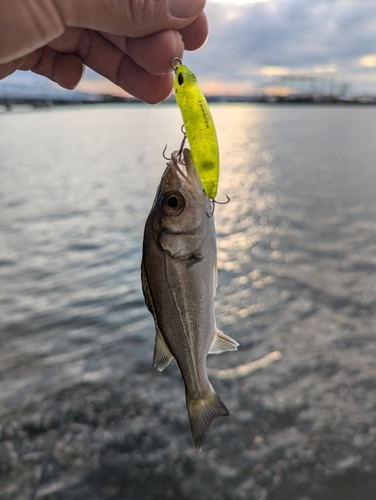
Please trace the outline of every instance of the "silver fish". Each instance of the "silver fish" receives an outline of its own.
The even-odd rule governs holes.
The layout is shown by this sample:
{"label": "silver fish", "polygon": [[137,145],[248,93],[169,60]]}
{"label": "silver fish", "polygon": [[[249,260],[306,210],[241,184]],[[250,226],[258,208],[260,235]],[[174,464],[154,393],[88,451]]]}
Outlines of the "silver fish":
{"label": "silver fish", "polygon": [[192,434],[196,447],[200,450],[205,442],[207,433],[212,420],[216,417],[229,415],[228,409],[215,392],[207,376],[206,361],[207,354],[237,349],[238,343],[217,329],[215,320],[214,299],[217,283],[217,270],[216,241],[212,203],[206,196],[189,149],[184,149],[184,165],[179,164],[179,154],[174,152],[162,177],[153,206],[146,222],[144,236],[142,266],[142,284],[146,304],[154,319],[156,332],[153,367],[162,372],[175,357],[185,382],[186,402]]}

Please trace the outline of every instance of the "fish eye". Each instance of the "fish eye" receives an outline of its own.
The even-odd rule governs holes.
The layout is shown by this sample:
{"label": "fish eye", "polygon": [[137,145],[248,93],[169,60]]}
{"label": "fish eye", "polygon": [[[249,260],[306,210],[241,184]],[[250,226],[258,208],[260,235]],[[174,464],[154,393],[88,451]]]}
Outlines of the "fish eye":
{"label": "fish eye", "polygon": [[170,208],[177,208],[179,201],[177,197],[176,196],[172,196],[168,198],[167,203]]}
{"label": "fish eye", "polygon": [[180,86],[183,85],[184,81],[184,78],[182,73],[179,73],[178,78],[178,82]]}
{"label": "fish eye", "polygon": [[170,192],[166,193],[163,199],[163,207],[166,214],[171,215],[178,215],[183,211],[185,207],[185,203],[184,199],[180,193],[176,192]]}

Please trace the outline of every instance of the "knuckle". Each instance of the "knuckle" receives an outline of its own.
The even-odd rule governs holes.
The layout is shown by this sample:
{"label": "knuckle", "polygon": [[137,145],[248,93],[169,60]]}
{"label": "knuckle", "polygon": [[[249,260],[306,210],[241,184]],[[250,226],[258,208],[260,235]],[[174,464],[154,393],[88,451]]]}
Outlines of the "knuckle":
{"label": "knuckle", "polygon": [[167,7],[166,2],[149,0],[131,0],[125,3],[124,7],[129,11],[124,15],[129,21],[128,30],[130,36],[143,36],[150,33],[152,26],[158,26],[166,15]]}
{"label": "knuckle", "polygon": [[78,44],[77,52],[78,54],[81,58],[83,60],[89,55],[92,49],[93,43],[93,32],[90,30],[84,29],[79,39]]}

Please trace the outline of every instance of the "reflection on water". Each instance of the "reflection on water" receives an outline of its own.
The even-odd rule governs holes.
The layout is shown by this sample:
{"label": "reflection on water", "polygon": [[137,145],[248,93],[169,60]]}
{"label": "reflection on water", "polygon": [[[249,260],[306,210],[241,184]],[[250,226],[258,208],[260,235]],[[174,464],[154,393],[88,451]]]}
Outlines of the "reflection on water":
{"label": "reflection on water", "polygon": [[[274,233],[276,216],[272,209],[276,206],[276,195],[274,191],[275,174],[273,167],[273,155],[265,141],[264,133],[265,127],[265,109],[256,107],[233,106],[230,121],[226,108],[215,110],[216,119],[221,125],[219,132],[219,141],[221,146],[222,158],[221,189],[219,194],[228,193],[232,201],[222,210],[218,210],[216,221],[218,240],[218,269],[227,271],[220,283],[220,292],[223,296],[223,303],[218,315],[223,324],[237,324],[240,318],[246,318],[265,309],[264,297],[251,292],[253,288],[261,289],[274,282],[274,276],[259,268],[255,269],[251,258],[259,254],[261,250],[258,244],[265,237]],[[272,250],[263,256],[267,260],[277,258],[278,254]],[[246,324],[248,330],[253,325],[248,320]],[[273,241],[274,250],[278,247],[278,241]]]}
{"label": "reflection on water", "polygon": [[278,361],[282,359],[282,355],[279,351],[275,351],[266,355],[262,358],[258,360],[247,363],[231,368],[221,370],[217,370],[213,369],[209,370],[209,375],[219,378],[223,380],[230,380],[245,377],[254,372],[260,370],[269,366],[272,362]]}
{"label": "reflection on water", "polygon": [[219,282],[216,304],[218,327],[240,342],[240,350],[207,359],[214,386],[232,413],[228,419],[215,420],[205,449],[198,455],[192,446],[181,378],[174,362],[162,375],[151,370],[154,335],[152,320],[144,305],[139,276],[143,227],[166,163],[161,154],[166,143],[170,152],[181,145],[181,118],[176,106],[124,106],[52,109],[0,116],[0,429],[0,490],[6,500],[28,498],[56,428],[61,427],[39,491],[42,498],[149,499],[152,484],[153,498],[248,499],[358,499],[373,499],[376,457],[374,449],[376,394],[375,354],[376,171],[374,167],[376,115],[374,108],[235,105],[215,105],[212,110],[218,129],[222,163],[218,201],[231,197],[231,203],[216,206]]}

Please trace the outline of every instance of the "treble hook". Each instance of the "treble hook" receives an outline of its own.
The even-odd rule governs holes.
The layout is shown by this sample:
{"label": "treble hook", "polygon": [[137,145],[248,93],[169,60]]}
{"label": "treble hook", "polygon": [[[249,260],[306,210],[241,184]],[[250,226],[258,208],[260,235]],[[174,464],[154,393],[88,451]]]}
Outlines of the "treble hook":
{"label": "treble hook", "polygon": [[[176,156],[179,162],[180,163],[184,165],[183,152],[183,150],[187,136],[184,129],[184,123],[181,128],[181,132],[183,133],[183,139],[180,147],[178,152]],[[167,143],[162,153],[163,158],[169,161],[170,159],[171,161],[171,157],[167,157],[166,154],[165,155],[168,146]]]}
{"label": "treble hook", "polygon": [[181,128],[181,130],[183,134],[183,139],[179,150],[177,155],[179,162],[180,163],[185,165],[184,160],[182,156],[183,150],[187,136],[184,130],[184,123]]}
{"label": "treble hook", "polygon": [[221,202],[214,199],[211,201],[216,204],[223,205],[227,204],[231,201],[229,196],[226,193],[225,195],[227,199],[226,201]]}
{"label": "treble hook", "polygon": [[167,149],[168,146],[167,143],[162,153],[163,158],[169,161],[171,158],[168,158],[165,154],[165,153]]}
{"label": "treble hook", "polygon": [[214,199],[209,198],[209,199],[212,203],[212,211],[210,215],[206,212],[206,215],[210,218],[214,215],[215,207],[216,204],[223,205],[227,204],[230,202],[230,198],[226,193],[225,197],[226,195],[227,200],[223,202],[218,201]]}

